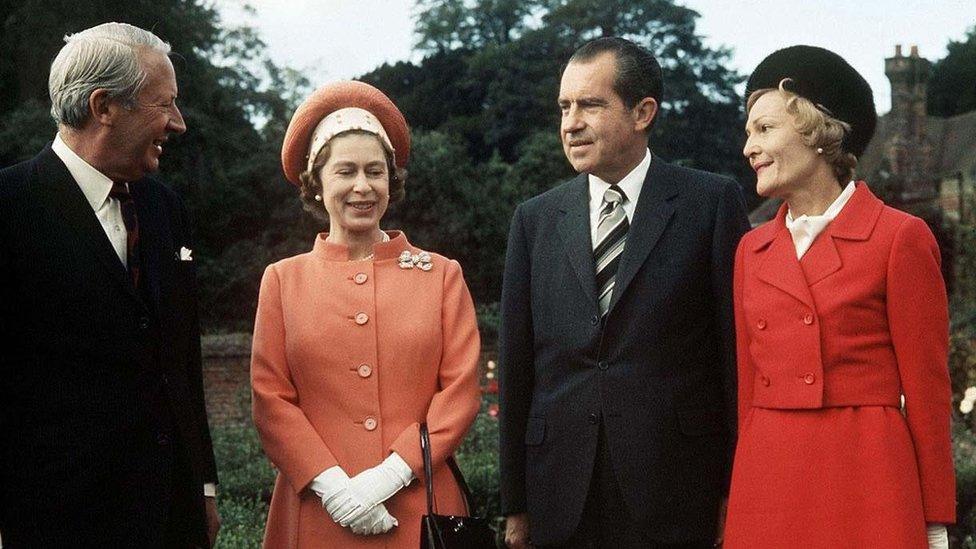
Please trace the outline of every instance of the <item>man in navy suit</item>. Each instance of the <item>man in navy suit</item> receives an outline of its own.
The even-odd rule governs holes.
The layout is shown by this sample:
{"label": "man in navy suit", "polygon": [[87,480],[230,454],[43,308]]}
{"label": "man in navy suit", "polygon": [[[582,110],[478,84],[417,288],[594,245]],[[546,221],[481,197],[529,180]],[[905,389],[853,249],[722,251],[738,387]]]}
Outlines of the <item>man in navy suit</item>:
{"label": "man in navy suit", "polygon": [[734,441],[735,409],[734,323],[732,317],[732,268],[737,241],[748,228],[739,185],[728,178],[669,164],[648,150],[648,134],[662,101],[662,71],[651,53],[621,38],[601,38],[585,45],[572,56],[562,75],[558,101],[562,115],[560,133],[565,155],[580,175],[518,206],[512,219],[503,281],[500,361],[501,492],[508,546],[684,548],[711,547],[719,540]]}
{"label": "man in navy suit", "polygon": [[194,264],[185,211],[177,195],[146,174],[157,171],[168,136],[186,131],[176,100],[178,91],[168,45],[153,34],[129,25],[109,22],[70,36],[52,64],[49,87],[58,134],[35,158],[0,171],[0,400],[0,531],[5,547],[207,547],[213,544],[220,523],[213,497],[216,473],[203,396]]}

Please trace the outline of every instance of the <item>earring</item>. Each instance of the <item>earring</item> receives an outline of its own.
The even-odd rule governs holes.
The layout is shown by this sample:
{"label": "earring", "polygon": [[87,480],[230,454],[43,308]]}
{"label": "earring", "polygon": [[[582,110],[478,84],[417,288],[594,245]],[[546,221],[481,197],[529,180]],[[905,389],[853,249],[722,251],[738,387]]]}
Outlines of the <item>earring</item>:
{"label": "earring", "polygon": [[320,194],[316,194],[314,197],[314,200],[318,202],[320,202],[322,201],[322,197]]}
{"label": "earring", "polygon": [[822,147],[818,147],[816,150],[816,151],[818,155],[822,155],[824,151]]}

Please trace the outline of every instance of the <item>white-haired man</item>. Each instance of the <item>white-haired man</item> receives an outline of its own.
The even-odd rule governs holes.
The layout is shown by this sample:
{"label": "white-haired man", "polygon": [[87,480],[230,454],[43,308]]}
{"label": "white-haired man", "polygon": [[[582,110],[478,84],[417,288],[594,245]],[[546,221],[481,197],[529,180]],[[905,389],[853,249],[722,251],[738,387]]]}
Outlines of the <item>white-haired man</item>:
{"label": "white-haired man", "polygon": [[156,171],[168,136],[186,131],[177,103],[177,85],[168,45],[150,32],[126,24],[106,23],[69,36],[50,68],[49,89],[58,132],[53,142],[32,159],[0,171],[0,363],[0,526],[4,547],[195,547],[212,545],[220,524],[213,497],[216,472],[203,397],[194,267],[185,211],[177,195],[146,174]]}

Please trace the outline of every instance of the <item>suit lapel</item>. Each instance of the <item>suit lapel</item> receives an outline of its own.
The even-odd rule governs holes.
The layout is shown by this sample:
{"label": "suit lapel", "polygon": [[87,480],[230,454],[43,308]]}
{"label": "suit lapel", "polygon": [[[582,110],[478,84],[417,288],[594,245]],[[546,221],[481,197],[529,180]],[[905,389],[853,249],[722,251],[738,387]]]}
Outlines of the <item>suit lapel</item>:
{"label": "suit lapel", "polygon": [[560,209],[562,216],[557,225],[557,230],[563,244],[565,253],[579,281],[584,294],[594,310],[598,310],[595,280],[595,265],[592,252],[592,247],[590,230],[588,180],[586,174],[581,174],[571,182]]}
{"label": "suit lapel", "polygon": [[160,280],[162,263],[160,237],[160,228],[165,225],[159,217],[160,213],[159,208],[152,208],[152,198],[148,181],[141,180],[129,184],[129,189],[135,203],[139,226],[139,245],[141,257],[140,276],[144,277],[143,281],[154,305],[158,308],[161,288]]}
{"label": "suit lapel", "polygon": [[808,286],[812,286],[842,268],[842,262],[835,242],[831,235],[830,225],[828,225],[802,257],[800,264]]}
{"label": "suit lapel", "polygon": [[654,157],[647,172],[638,201],[615,278],[615,284],[610,305],[611,312],[662,235],[675,210],[671,199],[678,194],[678,189],[669,171],[669,166],[658,157]]}
{"label": "suit lapel", "polygon": [[814,310],[814,302],[805,275],[796,256],[796,249],[791,236],[780,218],[778,218],[769,223],[778,223],[778,228],[772,242],[763,254],[762,262],[756,273],[759,279],[791,295]]}
{"label": "suit lapel", "polygon": [[48,146],[38,155],[38,195],[48,212],[51,221],[64,224],[64,238],[79,238],[91,251],[96,260],[103,266],[113,280],[132,298],[138,300],[138,297],[125,268],[116,253],[84,194],[64,164]]}

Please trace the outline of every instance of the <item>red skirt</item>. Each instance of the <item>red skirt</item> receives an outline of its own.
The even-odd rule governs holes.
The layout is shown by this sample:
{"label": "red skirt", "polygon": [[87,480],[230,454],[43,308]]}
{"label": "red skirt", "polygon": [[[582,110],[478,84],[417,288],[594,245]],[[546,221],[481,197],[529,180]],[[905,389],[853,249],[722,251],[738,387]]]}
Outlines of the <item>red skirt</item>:
{"label": "red skirt", "polygon": [[927,549],[928,545],[914,446],[904,417],[894,407],[864,406],[801,410],[752,408],[741,429],[734,463],[725,535],[725,549]]}

